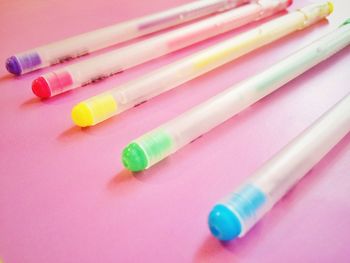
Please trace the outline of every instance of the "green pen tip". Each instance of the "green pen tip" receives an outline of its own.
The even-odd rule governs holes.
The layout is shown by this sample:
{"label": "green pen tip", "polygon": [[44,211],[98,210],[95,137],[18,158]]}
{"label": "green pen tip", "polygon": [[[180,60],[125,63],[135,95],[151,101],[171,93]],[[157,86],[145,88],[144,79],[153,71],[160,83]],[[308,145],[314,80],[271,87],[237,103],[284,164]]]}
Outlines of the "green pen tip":
{"label": "green pen tip", "polygon": [[143,149],[136,143],[131,143],[123,150],[122,155],[122,162],[125,168],[131,171],[135,172],[144,170],[147,167],[148,163],[146,155]]}
{"label": "green pen tip", "polygon": [[345,26],[344,25],[350,24],[350,18],[346,20],[345,20],[341,26]]}

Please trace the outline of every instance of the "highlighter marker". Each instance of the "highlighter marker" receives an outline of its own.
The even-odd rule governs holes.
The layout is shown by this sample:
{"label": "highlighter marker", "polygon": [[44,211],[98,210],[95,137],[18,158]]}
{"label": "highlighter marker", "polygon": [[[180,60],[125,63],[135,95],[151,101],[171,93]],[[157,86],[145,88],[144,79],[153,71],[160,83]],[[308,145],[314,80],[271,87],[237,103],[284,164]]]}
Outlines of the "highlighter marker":
{"label": "highlighter marker", "polygon": [[92,52],[110,46],[167,28],[218,12],[224,11],[242,4],[248,2],[248,0],[202,0],[197,1],[161,12],[113,25],[55,42],[29,50],[23,52],[9,57],[6,61],[6,67],[9,72],[16,75],[20,75],[29,72],[55,64],[63,62]]}
{"label": "highlighter marker", "polygon": [[134,140],[123,150],[122,161],[125,167],[132,171],[140,171],[148,168],[157,163],[189,143],[232,117],[295,78],[350,44],[350,24],[342,26],[330,33],[258,74],[233,86],[175,118],[157,128]]}
{"label": "highlighter marker", "polygon": [[127,83],[84,101],[75,106],[72,111],[72,117],[75,124],[82,127],[91,126],[101,122],[130,108],[199,76],[204,74],[252,51],[273,42],[298,30],[301,30],[323,19],[332,12],[333,6],[329,3],[313,4],[300,9],[272,20],[257,27],[220,43],[212,46],[153,72],[133,81]]}
{"label": "highlighter marker", "polygon": [[291,3],[287,0],[261,0],[217,15],[166,33],[126,47],[112,51],[84,61],[73,64],[61,69],[47,73],[34,80],[31,88],[36,96],[43,98],[51,97],[65,92],[109,77],[114,74],[164,55],[209,38],[223,33],[253,21],[264,18],[284,9]]}
{"label": "highlighter marker", "polygon": [[245,235],[263,216],[267,212],[315,165],[350,131],[350,93],[332,108],[269,160],[259,169],[240,187],[217,204],[212,210],[209,215],[208,220],[209,227],[211,232],[217,239],[225,241],[232,240]]}

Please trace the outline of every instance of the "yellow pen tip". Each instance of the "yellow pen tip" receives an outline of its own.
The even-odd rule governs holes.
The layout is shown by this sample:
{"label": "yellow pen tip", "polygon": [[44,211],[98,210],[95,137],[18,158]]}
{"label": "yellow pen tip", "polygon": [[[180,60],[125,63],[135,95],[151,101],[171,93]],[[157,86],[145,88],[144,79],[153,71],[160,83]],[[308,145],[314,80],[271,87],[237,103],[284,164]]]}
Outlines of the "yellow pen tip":
{"label": "yellow pen tip", "polygon": [[91,110],[86,103],[82,102],[78,104],[72,109],[72,111],[71,115],[73,121],[76,125],[81,127],[85,127],[93,125],[93,115],[91,111]]}
{"label": "yellow pen tip", "polygon": [[328,3],[329,9],[329,14],[333,13],[334,9],[334,4],[333,3],[329,1]]}

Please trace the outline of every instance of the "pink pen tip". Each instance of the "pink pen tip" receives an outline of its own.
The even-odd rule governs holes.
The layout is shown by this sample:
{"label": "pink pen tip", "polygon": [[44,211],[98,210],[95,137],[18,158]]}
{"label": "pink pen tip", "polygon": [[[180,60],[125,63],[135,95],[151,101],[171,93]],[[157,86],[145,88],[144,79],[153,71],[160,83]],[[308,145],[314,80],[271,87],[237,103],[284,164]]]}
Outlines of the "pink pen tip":
{"label": "pink pen tip", "polygon": [[288,6],[292,5],[293,1],[294,0],[287,0],[287,6]]}
{"label": "pink pen tip", "polygon": [[49,86],[45,78],[41,77],[39,77],[33,81],[32,86],[32,90],[34,94],[38,97],[43,98],[47,98],[51,97],[51,91]]}
{"label": "pink pen tip", "polygon": [[65,92],[71,89],[72,89],[73,80],[69,72],[67,71],[55,71],[46,74],[34,80],[32,85],[32,89],[35,95],[36,95],[41,98],[48,98]]}

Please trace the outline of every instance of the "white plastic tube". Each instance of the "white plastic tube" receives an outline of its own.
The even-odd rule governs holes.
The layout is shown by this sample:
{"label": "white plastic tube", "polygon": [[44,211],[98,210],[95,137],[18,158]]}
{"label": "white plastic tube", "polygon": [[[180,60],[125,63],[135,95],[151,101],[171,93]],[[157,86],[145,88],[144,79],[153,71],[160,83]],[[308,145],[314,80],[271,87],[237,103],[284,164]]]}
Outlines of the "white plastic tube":
{"label": "white plastic tube", "polygon": [[124,149],[122,160],[126,168],[133,171],[140,171],[148,168],[160,161],[202,135],[219,125],[251,105],[279,88],[283,85],[350,44],[350,24],[346,24],[313,43],[262,72],[222,92],[205,102],[195,107],[189,111],[134,140]]}
{"label": "white plastic tube", "polygon": [[300,30],[324,18],[332,12],[333,6],[328,2],[328,3],[310,5],[298,10],[266,23],[254,29],[234,37],[174,63],[148,74],[143,77],[120,86],[84,101],[75,106],[72,111],[72,116],[73,120],[77,125],[82,127],[94,125],[135,106],[136,105],[175,87],[233,60],[253,50],[272,42],[298,30]]}
{"label": "white plastic tube", "polygon": [[137,65],[177,50],[233,29],[253,21],[261,19],[285,9],[289,5],[289,0],[260,0],[260,1],[246,5],[198,22],[141,42],[103,54],[88,60],[73,64],[61,69],[45,74],[34,80],[32,87],[34,93],[40,97],[45,98],[57,95],[62,93],[108,77],[116,73],[120,72]]}
{"label": "white plastic tube", "polygon": [[210,230],[214,236],[220,240],[230,240],[243,236],[256,224],[259,219],[275,205],[281,198],[287,192],[316,164],[350,131],[350,94],[349,94],[339,102],[312,125],[292,141],[272,158],[268,161],[257,171],[236,191],[232,193],[214,207],[209,215],[208,221]]}
{"label": "white plastic tube", "polygon": [[220,12],[234,7],[249,1],[250,0],[200,0],[168,10],[110,26],[59,41],[32,49],[10,57],[6,62],[6,66],[9,72],[14,74],[19,75],[41,68],[45,67],[87,54],[100,49],[157,31],[192,20],[217,12]]}

